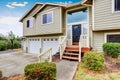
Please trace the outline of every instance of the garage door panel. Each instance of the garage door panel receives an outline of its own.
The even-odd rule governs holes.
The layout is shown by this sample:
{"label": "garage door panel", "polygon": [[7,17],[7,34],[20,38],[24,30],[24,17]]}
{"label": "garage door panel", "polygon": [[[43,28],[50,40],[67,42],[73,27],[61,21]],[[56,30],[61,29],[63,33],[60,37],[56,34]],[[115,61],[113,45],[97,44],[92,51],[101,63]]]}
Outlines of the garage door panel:
{"label": "garage door panel", "polygon": [[35,39],[36,40],[32,39],[34,40],[31,39],[29,42],[29,53],[35,54],[39,54],[40,52],[40,41]]}
{"label": "garage door panel", "polygon": [[52,47],[53,54],[57,53],[58,51],[58,47],[59,43],[58,45],[58,40],[54,40],[57,38],[46,38],[48,39],[43,39],[43,51],[44,51]]}

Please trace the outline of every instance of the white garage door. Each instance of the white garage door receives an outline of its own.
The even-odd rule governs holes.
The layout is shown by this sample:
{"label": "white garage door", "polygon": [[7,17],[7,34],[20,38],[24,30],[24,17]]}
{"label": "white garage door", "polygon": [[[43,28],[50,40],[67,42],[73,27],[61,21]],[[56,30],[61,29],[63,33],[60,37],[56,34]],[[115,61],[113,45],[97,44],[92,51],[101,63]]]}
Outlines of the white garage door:
{"label": "white garage door", "polygon": [[43,41],[43,51],[44,51],[52,47],[52,51],[54,51],[51,53],[56,54],[58,51],[58,47],[59,43],[58,42],[58,38],[44,38]]}
{"label": "white garage door", "polygon": [[38,39],[30,39],[29,42],[29,53],[35,54],[39,54],[40,52],[40,40]]}

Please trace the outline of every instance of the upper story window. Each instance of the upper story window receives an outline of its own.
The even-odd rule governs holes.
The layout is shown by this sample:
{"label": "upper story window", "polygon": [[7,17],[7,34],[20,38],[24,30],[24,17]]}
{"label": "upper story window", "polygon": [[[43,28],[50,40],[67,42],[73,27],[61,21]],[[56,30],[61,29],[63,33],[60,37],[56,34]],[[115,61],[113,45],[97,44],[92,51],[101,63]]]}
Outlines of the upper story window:
{"label": "upper story window", "polygon": [[115,13],[116,11],[120,11],[120,0],[113,0],[113,4],[114,6],[113,5],[114,8]]}
{"label": "upper story window", "polygon": [[28,20],[27,19],[26,26],[28,28],[33,27],[33,18],[32,18]]}
{"label": "upper story window", "polygon": [[42,24],[49,24],[53,22],[53,12],[49,12],[42,15]]}

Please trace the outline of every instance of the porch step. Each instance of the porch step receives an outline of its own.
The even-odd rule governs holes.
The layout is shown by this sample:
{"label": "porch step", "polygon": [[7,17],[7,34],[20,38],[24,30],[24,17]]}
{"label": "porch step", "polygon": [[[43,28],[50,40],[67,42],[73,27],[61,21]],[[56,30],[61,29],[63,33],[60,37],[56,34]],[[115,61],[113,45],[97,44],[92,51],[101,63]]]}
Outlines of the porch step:
{"label": "porch step", "polygon": [[76,57],[66,56],[62,56],[63,59],[75,60],[79,60],[80,59]]}
{"label": "porch step", "polygon": [[64,50],[67,52],[79,52],[79,50],[67,49]]}
{"label": "porch step", "polygon": [[64,52],[63,55],[68,55],[75,56],[79,56],[79,54],[77,53],[72,53]]}
{"label": "porch step", "polygon": [[73,45],[79,45],[79,42],[73,42]]}
{"label": "porch step", "polygon": [[65,51],[70,52],[79,52],[79,46],[73,45],[71,46],[67,46],[65,50]]}

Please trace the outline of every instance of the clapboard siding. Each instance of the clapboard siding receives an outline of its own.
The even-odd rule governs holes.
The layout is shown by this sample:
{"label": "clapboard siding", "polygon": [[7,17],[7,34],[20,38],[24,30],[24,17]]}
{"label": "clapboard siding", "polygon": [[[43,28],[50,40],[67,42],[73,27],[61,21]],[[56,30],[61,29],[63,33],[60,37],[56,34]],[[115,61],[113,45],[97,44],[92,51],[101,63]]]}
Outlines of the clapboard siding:
{"label": "clapboard siding", "polygon": [[112,30],[108,31],[104,31],[100,32],[102,31],[97,32],[99,31],[93,32],[93,45],[94,43],[93,48],[95,51],[103,52],[102,46],[104,42],[105,44],[106,40],[105,42],[106,38],[105,40],[105,34],[109,33],[112,34],[116,34],[114,33],[120,34],[120,30]]}
{"label": "clapboard siding", "polygon": [[[62,27],[62,23],[61,23],[62,21],[60,19],[62,15],[62,13],[60,11],[61,10],[61,7],[54,7],[54,8],[50,8],[50,10],[49,10],[49,8],[47,10],[49,10],[49,11],[43,10],[36,16],[36,33],[38,35],[40,34],[41,35],[42,34],[43,35],[43,34],[55,34],[55,33],[61,33],[62,32],[61,27]],[[45,24],[44,25],[42,24],[41,19],[42,19],[42,16],[44,13],[50,12],[50,11],[53,11],[53,23],[50,24]],[[49,7],[49,6],[48,6]]]}
{"label": "clapboard siding", "polygon": [[94,0],[94,30],[103,30],[116,29],[120,29],[120,13],[113,13],[112,10],[112,0]]}

